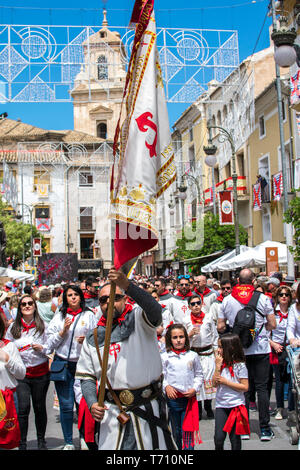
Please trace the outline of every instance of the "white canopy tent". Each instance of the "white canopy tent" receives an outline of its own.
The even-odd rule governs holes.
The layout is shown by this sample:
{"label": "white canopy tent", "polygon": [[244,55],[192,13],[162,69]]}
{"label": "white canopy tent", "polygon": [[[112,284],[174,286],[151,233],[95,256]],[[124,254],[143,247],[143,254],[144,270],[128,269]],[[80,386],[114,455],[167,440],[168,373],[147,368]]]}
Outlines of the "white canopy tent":
{"label": "white canopy tent", "polygon": [[25,272],[15,270],[7,268],[1,267],[0,268],[0,277],[8,277],[14,280],[17,279],[21,281],[28,280],[34,280],[34,276]]}
{"label": "white canopy tent", "polygon": [[[212,272],[219,271],[219,266],[220,264],[233,258],[236,254],[236,250],[234,249],[229,252],[214,260],[201,268],[202,273],[203,272]],[[251,248],[241,244],[240,249],[240,253],[243,253],[251,249]]]}
{"label": "white canopy tent", "polygon": [[240,253],[240,254],[222,262],[218,266],[217,271],[228,271],[237,269],[242,268],[260,266],[265,266],[266,262],[266,247],[278,247],[278,261],[279,265],[287,265],[287,245],[274,241],[266,241],[256,246],[245,251]]}

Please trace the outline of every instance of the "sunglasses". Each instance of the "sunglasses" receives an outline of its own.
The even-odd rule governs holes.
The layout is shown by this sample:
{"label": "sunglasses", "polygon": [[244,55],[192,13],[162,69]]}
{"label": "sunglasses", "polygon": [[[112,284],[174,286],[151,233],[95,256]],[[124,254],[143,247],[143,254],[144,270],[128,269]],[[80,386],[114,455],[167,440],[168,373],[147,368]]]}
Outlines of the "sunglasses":
{"label": "sunglasses", "polygon": [[288,297],[291,295],[288,293],[281,293],[280,292],[279,297],[284,297],[282,296]]}
{"label": "sunglasses", "polygon": [[20,306],[23,307],[29,306],[33,306],[34,304],[34,302],[33,301],[29,301],[27,302],[21,302]]}
{"label": "sunglasses", "polygon": [[187,283],[184,284],[180,283],[179,286],[184,287],[189,287],[189,284]]}
{"label": "sunglasses", "polygon": [[202,305],[201,301],[194,301],[196,302],[191,302],[190,305],[193,306],[201,306]]}
{"label": "sunglasses", "polygon": [[[103,304],[107,303],[108,299],[109,301],[109,296],[101,296],[99,299],[99,303],[103,305]],[[115,302],[118,302],[124,298],[124,295],[120,294],[116,294],[115,297]]]}
{"label": "sunglasses", "polygon": [[222,287],[222,290],[229,290],[232,288],[230,287]]}

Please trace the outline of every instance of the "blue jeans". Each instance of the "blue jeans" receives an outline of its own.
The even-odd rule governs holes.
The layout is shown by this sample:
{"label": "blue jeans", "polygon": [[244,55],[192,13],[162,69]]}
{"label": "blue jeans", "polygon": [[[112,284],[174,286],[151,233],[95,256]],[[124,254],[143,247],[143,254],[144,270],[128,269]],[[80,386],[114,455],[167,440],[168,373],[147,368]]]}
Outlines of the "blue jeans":
{"label": "blue jeans", "polygon": [[60,418],[62,430],[64,438],[66,444],[73,444],[73,410],[75,401],[74,386],[74,379],[76,368],[77,363],[68,361],[67,377],[67,381],[63,382],[59,381],[55,382],[55,387],[59,402],[60,410]]}
{"label": "blue jeans", "polygon": [[[186,410],[188,399],[183,397],[175,399],[168,399],[167,401],[169,409],[173,433],[178,450],[182,450],[183,444],[182,427]],[[192,450],[195,448],[191,445],[192,441],[192,432],[186,432],[185,435],[184,450]]]}

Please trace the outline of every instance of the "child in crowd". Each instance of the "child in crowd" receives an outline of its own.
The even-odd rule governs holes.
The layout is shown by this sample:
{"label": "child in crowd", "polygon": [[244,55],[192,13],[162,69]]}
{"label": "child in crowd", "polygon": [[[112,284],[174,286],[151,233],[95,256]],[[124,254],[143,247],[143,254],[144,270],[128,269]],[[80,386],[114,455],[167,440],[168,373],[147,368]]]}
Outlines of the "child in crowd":
{"label": "child in crowd", "polygon": [[248,414],[245,405],[244,393],[248,390],[248,373],[245,362],[245,358],[242,346],[238,336],[232,333],[228,333],[221,336],[218,341],[218,352],[216,358],[216,367],[213,379],[213,385],[217,387],[216,397],[215,428],[215,450],[223,450],[227,433],[229,434],[232,450],[241,450],[241,435],[250,435]]}
{"label": "child in crowd", "polygon": [[[163,389],[167,396],[168,405],[173,429],[173,433],[179,450],[183,449],[192,450],[195,444],[194,433],[199,433],[199,415],[196,394],[201,388],[203,381],[203,375],[199,357],[196,353],[190,350],[190,345],[188,335],[186,330],[182,324],[172,324],[167,330],[165,339],[166,343],[166,352],[162,353],[163,372],[164,376]],[[197,441],[202,442],[199,434]]]}

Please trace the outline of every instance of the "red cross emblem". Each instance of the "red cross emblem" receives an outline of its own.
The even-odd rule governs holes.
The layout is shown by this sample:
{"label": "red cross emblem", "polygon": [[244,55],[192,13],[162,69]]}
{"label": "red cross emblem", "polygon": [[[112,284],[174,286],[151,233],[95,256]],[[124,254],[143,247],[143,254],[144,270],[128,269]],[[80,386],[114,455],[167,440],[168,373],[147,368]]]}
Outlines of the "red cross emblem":
{"label": "red cross emblem", "polygon": [[142,132],[146,132],[150,128],[155,132],[155,136],[153,141],[150,145],[146,140],[145,143],[146,147],[149,149],[149,153],[150,157],[157,156],[156,148],[157,140],[157,127],[155,123],[148,118],[153,118],[153,115],[149,112],[145,112],[137,118],[136,119],[137,124],[140,131]]}
{"label": "red cross emblem", "polygon": [[117,361],[117,355],[120,351],[120,345],[115,343],[114,343],[110,345],[109,353],[110,355],[114,355],[115,361]]}
{"label": "red cross emblem", "polygon": [[183,305],[182,308],[181,308],[184,313],[188,310],[188,307],[185,305]]}

